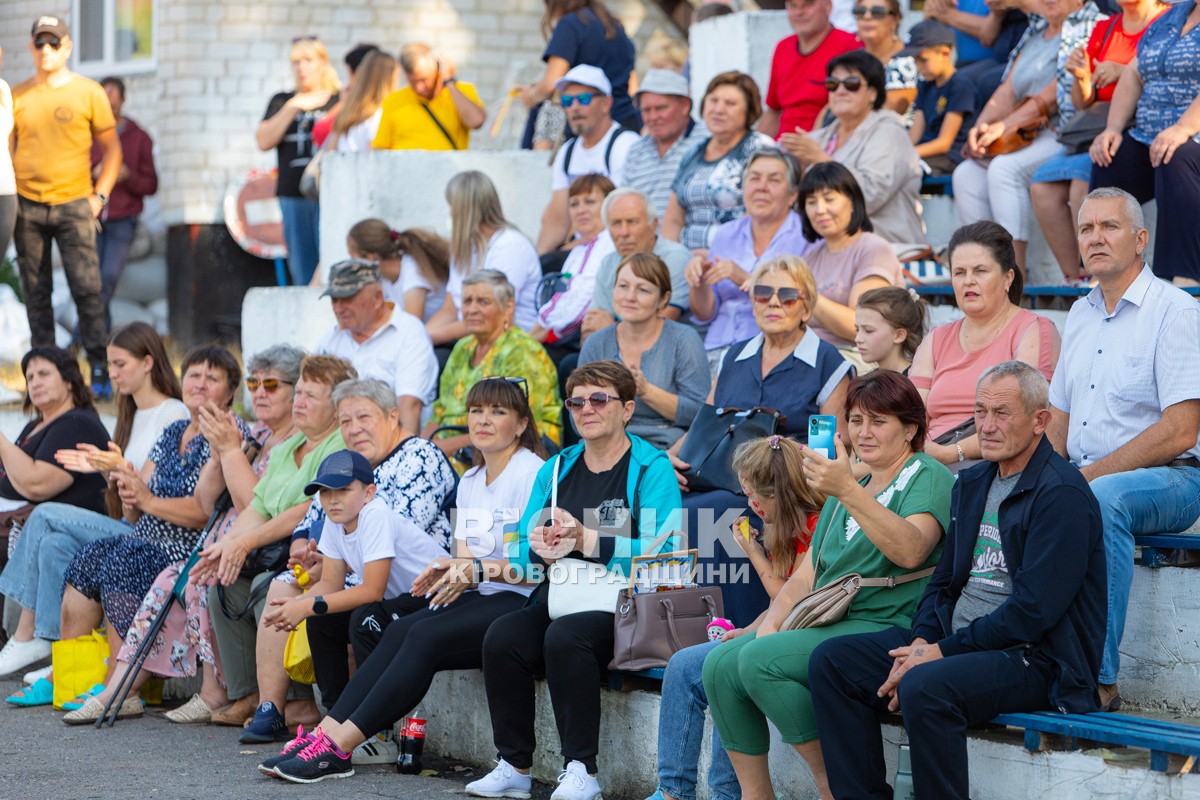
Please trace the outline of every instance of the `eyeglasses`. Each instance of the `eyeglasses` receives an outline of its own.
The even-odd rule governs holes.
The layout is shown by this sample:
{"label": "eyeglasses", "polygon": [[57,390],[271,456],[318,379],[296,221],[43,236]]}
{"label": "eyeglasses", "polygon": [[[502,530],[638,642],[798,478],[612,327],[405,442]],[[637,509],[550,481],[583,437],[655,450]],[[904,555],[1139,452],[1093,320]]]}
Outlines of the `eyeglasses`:
{"label": "eyeglasses", "polygon": [[564,402],[567,409],[572,412],[581,412],[585,406],[590,404],[595,410],[600,411],[604,409],[609,402],[619,402],[619,397],[614,396],[604,392],[596,392],[586,397],[572,397],[565,400]]}
{"label": "eyeglasses", "polygon": [[849,76],[841,79],[827,78],[823,84],[827,92],[832,93],[836,91],[839,86],[844,86],[847,91],[852,93],[856,93],[863,87],[865,83],[863,79],[857,76]]}
{"label": "eyeglasses", "polygon": [[786,308],[795,305],[803,296],[799,289],[795,287],[773,287],[759,284],[753,287],[751,293],[754,302],[761,304],[768,304],[773,297],[777,297],[780,304]]}
{"label": "eyeglasses", "polygon": [[529,395],[528,390],[528,385],[527,381],[524,377],[516,376],[490,376],[480,380],[500,380],[516,386],[521,389],[527,400]]}
{"label": "eyeglasses", "polygon": [[293,45],[297,44],[301,42],[310,41],[319,41],[319,36],[309,34],[311,35],[305,35],[294,37],[292,38],[291,42]]}
{"label": "eyeglasses", "polygon": [[247,389],[252,393],[261,387],[268,393],[273,393],[282,385],[293,386],[292,382],[274,378],[261,379],[253,377],[248,377],[245,382]]}
{"label": "eyeglasses", "polygon": [[587,107],[598,94],[594,92],[582,92],[575,95],[571,95],[565,94],[561,95],[561,104],[564,109],[570,108],[577,100],[582,107]]}
{"label": "eyeglasses", "polygon": [[869,17],[873,19],[883,19],[890,15],[891,11],[885,6],[868,6],[859,5],[852,8],[852,15],[857,18]]}
{"label": "eyeglasses", "polygon": [[33,41],[34,48],[39,51],[47,45],[56,51],[60,49],[62,43],[60,39],[55,37],[39,37]]}

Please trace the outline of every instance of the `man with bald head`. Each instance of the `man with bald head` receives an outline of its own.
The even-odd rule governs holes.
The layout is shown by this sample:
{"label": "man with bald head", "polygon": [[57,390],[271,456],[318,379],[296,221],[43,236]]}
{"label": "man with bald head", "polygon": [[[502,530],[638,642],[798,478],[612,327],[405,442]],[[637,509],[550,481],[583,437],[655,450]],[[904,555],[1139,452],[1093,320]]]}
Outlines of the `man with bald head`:
{"label": "man with bald head", "polygon": [[458,81],[453,64],[447,57],[438,55],[427,44],[411,43],[401,48],[399,61],[408,85],[388,96],[383,102],[380,125],[373,144],[374,149],[464,150],[468,148],[470,131],[480,128],[486,119],[486,114],[475,87],[470,83]]}

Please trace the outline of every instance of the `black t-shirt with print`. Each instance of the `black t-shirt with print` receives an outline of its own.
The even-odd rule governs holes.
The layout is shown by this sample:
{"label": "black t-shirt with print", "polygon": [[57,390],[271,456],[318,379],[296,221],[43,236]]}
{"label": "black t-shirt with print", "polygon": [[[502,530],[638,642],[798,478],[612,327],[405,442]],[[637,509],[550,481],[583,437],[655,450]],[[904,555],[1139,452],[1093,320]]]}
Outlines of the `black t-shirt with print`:
{"label": "black t-shirt with print", "polygon": [[[312,129],[315,123],[321,119],[337,104],[339,97],[335,92],[322,108],[299,112],[289,125],[284,136],[276,148],[278,163],[277,197],[301,197],[299,186],[304,171],[314,154],[314,144],[312,138]],[[270,100],[263,119],[270,119],[294,96],[295,91],[275,94]]]}
{"label": "black t-shirt with print", "polygon": [[600,533],[600,547],[599,560],[606,562],[613,552],[613,536],[629,536],[631,530],[630,511],[627,499],[627,490],[632,448],[630,448],[612,468],[603,472],[591,472],[581,455],[566,476],[561,476],[558,489],[558,506],[564,509],[583,525]]}

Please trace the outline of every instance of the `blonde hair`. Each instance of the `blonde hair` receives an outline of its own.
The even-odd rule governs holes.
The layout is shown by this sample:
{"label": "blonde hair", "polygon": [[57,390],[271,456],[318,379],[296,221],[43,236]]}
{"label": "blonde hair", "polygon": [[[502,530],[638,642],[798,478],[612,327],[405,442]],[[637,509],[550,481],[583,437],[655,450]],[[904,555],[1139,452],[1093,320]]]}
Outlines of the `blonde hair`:
{"label": "blonde hair", "polygon": [[498,229],[513,226],[504,216],[495,186],[488,176],[478,170],[468,170],[457,174],[447,183],[445,199],[449,205],[452,223],[449,251],[451,267],[463,274],[470,272],[473,255],[478,266],[482,266],[487,250],[489,237],[483,234],[482,228]]}
{"label": "blonde hair", "polygon": [[318,80],[317,90],[332,93],[338,92],[341,88],[341,83],[334,67],[330,64],[328,52],[323,42],[316,38],[302,38],[292,44],[289,55],[290,62],[294,62],[302,58],[308,57],[315,58],[323,62],[322,74]]}
{"label": "blonde hair", "polygon": [[331,147],[335,147],[338,139],[356,125],[369,119],[380,107],[384,99],[396,89],[399,71],[396,59],[389,54],[378,50],[370,53],[364,58],[355,74],[355,79],[348,92],[341,108],[334,119],[330,142]]}
{"label": "blonde hair", "polygon": [[803,472],[803,455],[799,443],[782,436],[772,436],[745,442],[734,453],[733,467],[740,481],[755,494],[773,498],[775,502],[774,521],[765,526],[764,544],[771,557],[773,569],[777,577],[786,577],[793,571],[797,555],[797,542],[803,542],[806,549],[811,537],[807,522],[808,513],[820,510],[827,498],[808,484]]}
{"label": "blonde hair", "polygon": [[796,284],[802,295],[802,301],[808,313],[812,312],[818,294],[815,279],[803,258],[793,255],[783,255],[760,264],[751,275],[749,283],[752,289],[768,272],[781,272],[787,274]]}

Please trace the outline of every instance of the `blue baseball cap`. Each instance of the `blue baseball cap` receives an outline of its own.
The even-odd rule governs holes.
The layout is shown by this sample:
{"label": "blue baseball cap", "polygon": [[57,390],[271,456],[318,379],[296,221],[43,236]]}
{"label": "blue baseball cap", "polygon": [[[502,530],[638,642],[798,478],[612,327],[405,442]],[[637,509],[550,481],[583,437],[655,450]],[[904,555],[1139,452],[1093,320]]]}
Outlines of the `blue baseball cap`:
{"label": "blue baseball cap", "polygon": [[353,450],[340,450],[329,455],[322,462],[315,477],[305,488],[305,494],[311,496],[321,488],[342,489],[357,479],[367,485],[374,484],[373,470],[364,456]]}

